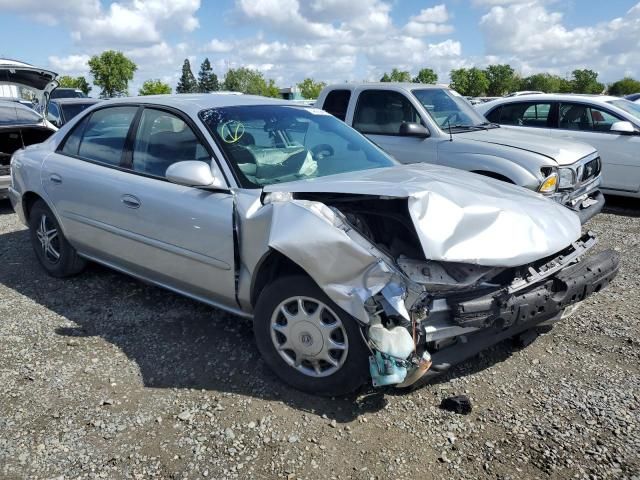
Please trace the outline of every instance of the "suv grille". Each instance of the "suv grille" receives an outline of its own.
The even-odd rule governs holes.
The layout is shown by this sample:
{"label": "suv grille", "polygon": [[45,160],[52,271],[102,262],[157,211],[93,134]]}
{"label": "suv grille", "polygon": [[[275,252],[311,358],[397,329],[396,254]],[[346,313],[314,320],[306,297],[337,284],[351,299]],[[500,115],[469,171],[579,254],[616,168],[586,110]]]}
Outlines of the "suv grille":
{"label": "suv grille", "polygon": [[581,178],[581,183],[592,179],[596,177],[600,174],[601,168],[601,162],[600,157],[596,157],[596,158],[588,162],[583,166],[583,170]]}

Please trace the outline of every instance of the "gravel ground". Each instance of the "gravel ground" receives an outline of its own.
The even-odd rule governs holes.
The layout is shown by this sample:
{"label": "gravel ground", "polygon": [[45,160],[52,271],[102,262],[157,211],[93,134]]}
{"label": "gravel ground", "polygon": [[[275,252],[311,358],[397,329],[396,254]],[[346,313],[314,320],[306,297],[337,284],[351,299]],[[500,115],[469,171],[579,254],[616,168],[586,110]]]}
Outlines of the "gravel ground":
{"label": "gravel ground", "polygon": [[[588,226],[600,236],[600,248],[615,248],[622,253],[622,270],[612,285],[587,301],[574,315],[521,351],[506,342],[462,365],[436,383],[409,393],[371,391],[355,398],[323,399],[302,394],[282,385],[260,360],[248,322],[91,264],[84,274],[69,280],[49,279],[37,265],[25,230],[6,202],[0,202],[0,320],[2,328],[0,359],[0,478],[58,479],[93,478],[345,478],[366,479],[403,478],[585,478],[640,479],[640,208],[637,201],[612,200],[608,209]],[[474,412],[464,417],[437,408],[443,397],[465,392],[473,400]]]}

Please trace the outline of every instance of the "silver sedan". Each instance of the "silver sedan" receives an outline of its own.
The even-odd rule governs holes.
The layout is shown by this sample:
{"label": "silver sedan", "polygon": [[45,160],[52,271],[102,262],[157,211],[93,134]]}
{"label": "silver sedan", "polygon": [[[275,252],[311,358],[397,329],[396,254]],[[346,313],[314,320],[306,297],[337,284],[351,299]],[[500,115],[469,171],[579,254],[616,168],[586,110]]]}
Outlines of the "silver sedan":
{"label": "silver sedan", "polygon": [[376,386],[408,386],[441,372],[496,342],[569,315],[576,304],[608,284],[618,271],[618,254],[609,250],[587,258],[585,254],[596,242],[590,234],[582,235],[579,219],[573,212],[531,191],[466,172],[426,164],[400,165],[360,134],[324,111],[288,102],[257,97],[226,95],[178,95],[109,100],[81,113],[46,142],[17,151],[12,158],[11,200],[22,221],[29,226],[35,254],[49,275],[64,277],[80,273],[87,261],[93,261],[233,313],[253,319],[256,342],[267,364],[286,382],[304,391],[334,396],[353,391],[369,380]]}

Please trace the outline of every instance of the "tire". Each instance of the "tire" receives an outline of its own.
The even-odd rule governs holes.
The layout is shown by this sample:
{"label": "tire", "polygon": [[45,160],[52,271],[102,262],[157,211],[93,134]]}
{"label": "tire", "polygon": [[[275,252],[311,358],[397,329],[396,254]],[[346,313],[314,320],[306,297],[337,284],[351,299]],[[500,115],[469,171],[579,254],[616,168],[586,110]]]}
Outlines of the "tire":
{"label": "tire", "polygon": [[[29,227],[32,246],[40,264],[50,276],[61,278],[75,275],[82,271],[86,264],[85,260],[78,256],[77,252],[69,243],[64,235],[56,218],[43,200],[37,200],[32,207],[29,216]],[[47,232],[48,241],[41,240]]]}
{"label": "tire", "polygon": [[[369,379],[368,363],[369,351],[365,344],[357,321],[341,309],[308,277],[299,275],[280,278],[263,289],[256,304],[254,319],[254,332],[258,348],[267,365],[287,384],[303,392],[325,396],[340,396],[354,392]],[[283,347],[293,343],[296,349],[277,349],[277,344]],[[302,301],[304,313],[300,314],[298,299]],[[322,360],[328,356],[333,363]],[[283,306],[287,312],[289,321],[283,312]],[[334,345],[341,347],[333,350]]]}

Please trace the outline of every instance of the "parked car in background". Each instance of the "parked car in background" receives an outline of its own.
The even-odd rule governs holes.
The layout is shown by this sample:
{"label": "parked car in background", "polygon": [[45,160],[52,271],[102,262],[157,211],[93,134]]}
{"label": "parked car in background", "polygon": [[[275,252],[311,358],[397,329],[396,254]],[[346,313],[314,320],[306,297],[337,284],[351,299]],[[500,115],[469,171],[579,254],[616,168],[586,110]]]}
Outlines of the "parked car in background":
{"label": "parked car in background", "polygon": [[631,94],[624,97],[626,99],[633,102],[639,103],[640,101],[640,93],[634,93],[636,94]]}
{"label": "parked car in background", "polygon": [[[545,94],[501,99],[475,108],[483,114],[491,121],[502,125],[512,130],[519,130],[546,136],[548,141],[563,139],[584,142],[593,146],[599,151],[602,162],[602,181],[601,188],[603,192],[618,195],[640,197],[640,105],[618,97],[599,95]],[[579,174],[583,175],[589,171],[586,165]]]}
{"label": "parked car in background", "polygon": [[583,223],[602,210],[604,199],[598,188],[600,180],[598,152],[593,147],[580,143],[545,139],[536,135],[516,133],[489,122],[455,91],[445,87],[410,83],[373,83],[351,84],[327,86],[321,93],[316,105],[352,126],[403,163],[425,162],[443,165],[473,172],[525,187],[543,194],[566,206],[579,215]]}
{"label": "parked car in background", "polygon": [[585,254],[596,242],[591,234],[582,235],[579,219],[566,208],[539,195],[513,185],[445,167],[422,164],[402,166],[361,135],[324,111],[289,102],[250,95],[182,95],[114,99],[82,112],[46,142],[13,154],[11,199],[18,216],[29,226],[34,252],[43,268],[55,278],[78,274],[89,259],[204,302],[253,319],[256,342],[265,361],[286,383],[308,392],[335,396],[355,390],[369,379],[376,385],[411,386],[427,373],[437,374],[495,343],[570,314],[578,303],[607,285],[618,272],[618,253],[608,250],[587,258]]}
{"label": "parked car in background", "polygon": [[57,85],[55,81],[56,73],[41,69],[28,64],[12,60],[0,59],[0,84],[2,92],[8,92],[14,95],[29,95],[30,101],[19,97],[15,98],[0,99],[0,199],[7,199],[10,182],[10,160],[13,153],[20,148],[44,141],[57,129],[40,114],[25,104],[27,102],[32,105],[34,101],[42,105],[49,92]]}
{"label": "parked car in background", "polygon": [[49,101],[48,108],[47,119],[54,125],[60,127],[66,123],[81,112],[93,105],[102,101],[103,100],[92,98],[58,98]]}
{"label": "parked car in background", "polygon": [[541,91],[515,91],[504,96],[507,97],[512,97],[526,95],[541,94],[545,93]]}
{"label": "parked car in background", "polygon": [[89,97],[81,90],[76,88],[57,88],[52,91],[50,97],[51,99],[68,98],[85,98]]}

